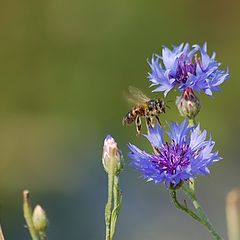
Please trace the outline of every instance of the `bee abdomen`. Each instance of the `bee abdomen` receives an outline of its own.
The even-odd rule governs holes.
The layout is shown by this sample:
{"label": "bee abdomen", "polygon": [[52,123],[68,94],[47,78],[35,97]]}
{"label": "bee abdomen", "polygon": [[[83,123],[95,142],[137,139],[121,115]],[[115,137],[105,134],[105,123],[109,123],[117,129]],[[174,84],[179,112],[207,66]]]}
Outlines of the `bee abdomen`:
{"label": "bee abdomen", "polygon": [[125,116],[122,121],[123,126],[124,125],[128,125],[135,121],[137,115],[134,110],[130,111],[125,115]]}

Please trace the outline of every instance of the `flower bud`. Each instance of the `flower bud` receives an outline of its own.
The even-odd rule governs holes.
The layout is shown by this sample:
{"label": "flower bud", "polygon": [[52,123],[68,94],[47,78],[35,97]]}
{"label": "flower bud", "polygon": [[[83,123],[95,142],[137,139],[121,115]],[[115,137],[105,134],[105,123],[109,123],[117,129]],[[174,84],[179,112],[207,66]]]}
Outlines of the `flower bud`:
{"label": "flower bud", "polygon": [[188,87],[183,91],[182,96],[178,96],[176,100],[176,104],[180,113],[181,116],[190,118],[191,119],[192,119],[199,113],[200,109],[201,108],[199,99],[196,97],[192,89]]}
{"label": "flower bud", "polygon": [[112,137],[113,136],[109,135],[105,138],[104,142],[103,151],[102,161],[104,168],[107,173],[109,173],[111,168],[114,169],[114,174],[119,174],[122,168],[122,155],[120,150],[116,142]]}
{"label": "flower bud", "polygon": [[38,205],[34,208],[33,212],[32,219],[34,227],[37,230],[35,231],[41,232],[45,232],[47,228],[48,224],[48,220],[45,212],[41,206],[39,205]]}

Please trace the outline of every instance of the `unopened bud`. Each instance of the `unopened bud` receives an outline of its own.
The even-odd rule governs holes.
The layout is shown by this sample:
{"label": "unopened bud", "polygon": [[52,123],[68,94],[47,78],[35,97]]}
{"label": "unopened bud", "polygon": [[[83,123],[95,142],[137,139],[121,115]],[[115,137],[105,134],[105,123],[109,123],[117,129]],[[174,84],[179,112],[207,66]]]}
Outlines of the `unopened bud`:
{"label": "unopened bud", "polygon": [[34,208],[33,212],[32,219],[35,230],[39,232],[45,232],[47,228],[48,224],[48,220],[45,212],[41,206],[39,205],[38,205]]}
{"label": "unopened bud", "polygon": [[112,168],[114,172],[114,174],[119,174],[122,168],[122,155],[120,150],[115,140],[113,139],[111,135],[109,135],[105,138],[104,142],[103,151],[102,161],[104,168],[107,173],[109,173],[110,169]]}
{"label": "unopened bud", "polygon": [[201,108],[199,99],[196,97],[192,89],[188,87],[183,91],[182,96],[178,96],[176,100],[176,104],[181,115],[181,116],[190,118],[191,119],[195,118],[195,116],[199,113],[200,109]]}

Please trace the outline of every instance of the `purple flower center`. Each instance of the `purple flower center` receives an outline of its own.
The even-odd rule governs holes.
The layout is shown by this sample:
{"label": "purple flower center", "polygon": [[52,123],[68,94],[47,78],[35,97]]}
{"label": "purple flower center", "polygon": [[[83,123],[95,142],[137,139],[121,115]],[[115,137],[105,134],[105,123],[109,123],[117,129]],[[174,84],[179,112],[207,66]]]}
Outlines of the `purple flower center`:
{"label": "purple flower center", "polygon": [[176,174],[176,171],[185,169],[190,163],[189,155],[190,151],[190,149],[188,145],[184,143],[182,144],[176,144],[173,140],[171,144],[167,143],[166,143],[160,148],[156,150],[160,153],[158,155],[154,155],[152,159],[152,163],[154,164],[157,169],[161,171],[161,173],[164,172],[172,175]]}
{"label": "purple flower center", "polygon": [[178,83],[186,83],[186,82],[188,78],[190,73],[191,74],[196,75],[196,63],[193,63],[191,59],[183,54],[184,55],[181,55],[177,61],[178,61],[178,64],[176,69],[176,73],[174,74],[170,73],[169,76],[170,78],[174,78]]}

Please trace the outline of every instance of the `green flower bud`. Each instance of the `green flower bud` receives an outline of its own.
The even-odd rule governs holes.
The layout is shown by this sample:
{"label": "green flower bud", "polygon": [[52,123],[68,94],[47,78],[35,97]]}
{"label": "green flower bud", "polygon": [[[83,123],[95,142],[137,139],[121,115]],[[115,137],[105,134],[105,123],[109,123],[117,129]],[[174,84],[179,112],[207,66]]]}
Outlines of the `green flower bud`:
{"label": "green flower bud", "polygon": [[188,119],[193,119],[199,113],[200,109],[201,108],[199,99],[196,97],[192,89],[188,87],[183,91],[182,96],[178,96],[176,100],[176,104],[181,116],[186,117],[190,118]]}
{"label": "green flower bud", "polygon": [[34,208],[33,212],[32,219],[35,230],[39,232],[45,232],[48,226],[48,220],[45,212],[41,206],[39,205],[38,205]]}
{"label": "green flower bud", "polygon": [[104,142],[103,151],[102,161],[104,168],[108,174],[111,168],[114,170],[114,174],[119,174],[122,168],[122,155],[120,150],[116,142],[113,137],[109,135],[105,138]]}

